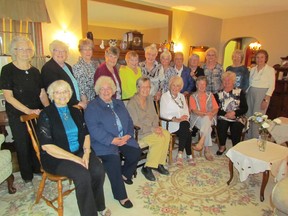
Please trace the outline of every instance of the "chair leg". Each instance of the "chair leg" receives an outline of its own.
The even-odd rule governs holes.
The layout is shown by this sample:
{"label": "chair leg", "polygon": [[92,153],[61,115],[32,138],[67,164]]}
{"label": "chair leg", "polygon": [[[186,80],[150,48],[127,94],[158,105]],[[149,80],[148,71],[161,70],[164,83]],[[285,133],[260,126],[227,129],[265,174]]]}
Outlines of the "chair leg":
{"label": "chair leg", "polygon": [[58,201],[57,199],[58,205],[58,216],[63,216],[63,204],[62,189],[62,180],[58,180],[57,182],[58,194]]}
{"label": "chair leg", "polygon": [[8,193],[11,194],[12,194],[16,193],[16,189],[13,185],[14,181],[14,175],[12,174],[6,179],[7,181],[8,189]]}
{"label": "chair leg", "polygon": [[39,187],[37,193],[36,201],[35,202],[36,204],[39,203],[40,199],[41,199],[42,195],[45,185],[46,180],[47,178],[47,174],[44,172],[42,175],[42,179],[39,185]]}
{"label": "chair leg", "polygon": [[174,145],[173,147],[174,141],[175,141],[173,136],[170,136],[169,149],[169,164],[171,165],[173,160],[172,156],[173,150]]}

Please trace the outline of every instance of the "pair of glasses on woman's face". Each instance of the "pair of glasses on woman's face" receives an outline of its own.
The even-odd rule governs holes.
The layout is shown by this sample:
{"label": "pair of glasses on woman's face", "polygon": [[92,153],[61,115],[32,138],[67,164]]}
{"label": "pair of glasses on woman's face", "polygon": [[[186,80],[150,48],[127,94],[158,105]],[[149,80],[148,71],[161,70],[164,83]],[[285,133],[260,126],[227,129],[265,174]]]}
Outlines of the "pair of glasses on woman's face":
{"label": "pair of glasses on woman's face", "polygon": [[34,51],[30,48],[15,48],[15,50],[21,53],[30,52]]}
{"label": "pair of glasses on woman's face", "polygon": [[56,95],[62,95],[70,93],[68,90],[63,90],[65,91],[54,91],[53,93]]}

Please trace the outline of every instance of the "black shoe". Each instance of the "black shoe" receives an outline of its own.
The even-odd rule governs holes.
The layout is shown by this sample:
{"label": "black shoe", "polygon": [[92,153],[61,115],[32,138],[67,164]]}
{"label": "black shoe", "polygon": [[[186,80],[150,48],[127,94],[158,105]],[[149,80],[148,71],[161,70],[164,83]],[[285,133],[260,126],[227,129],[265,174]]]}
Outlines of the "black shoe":
{"label": "black shoe", "polygon": [[216,155],[220,155],[218,156],[222,155],[226,150],[226,146],[223,151],[218,150],[216,153]]}
{"label": "black shoe", "polygon": [[145,167],[143,166],[141,170],[142,174],[144,175],[147,180],[152,181],[156,181],[156,179],[153,173],[151,168],[147,167]]}
{"label": "black shoe", "polygon": [[130,185],[134,184],[132,183],[134,182],[130,179],[123,180],[125,179],[122,180],[127,184]]}
{"label": "black shoe", "polygon": [[119,199],[119,201],[120,205],[124,207],[125,208],[132,208],[133,206],[132,202],[129,200],[127,200],[123,205]]}
{"label": "black shoe", "polygon": [[156,169],[160,174],[165,175],[169,175],[169,171],[162,165],[158,165],[158,168]]}

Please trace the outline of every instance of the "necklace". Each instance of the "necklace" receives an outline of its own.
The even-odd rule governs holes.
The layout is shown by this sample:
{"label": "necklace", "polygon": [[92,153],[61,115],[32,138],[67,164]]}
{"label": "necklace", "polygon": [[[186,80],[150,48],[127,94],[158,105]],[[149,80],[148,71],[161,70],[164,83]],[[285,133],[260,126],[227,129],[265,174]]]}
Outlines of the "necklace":
{"label": "necklace", "polygon": [[68,114],[70,114],[67,105],[66,107],[62,107],[58,108],[59,113],[60,115],[63,119],[63,120],[67,121],[69,119],[70,115]]}
{"label": "necklace", "polygon": [[181,104],[179,104],[179,102],[175,99],[177,99],[177,95],[176,97],[171,94],[171,91],[170,93],[171,97],[180,109],[183,109],[184,107],[184,103],[182,99],[181,98],[180,96],[179,99]]}

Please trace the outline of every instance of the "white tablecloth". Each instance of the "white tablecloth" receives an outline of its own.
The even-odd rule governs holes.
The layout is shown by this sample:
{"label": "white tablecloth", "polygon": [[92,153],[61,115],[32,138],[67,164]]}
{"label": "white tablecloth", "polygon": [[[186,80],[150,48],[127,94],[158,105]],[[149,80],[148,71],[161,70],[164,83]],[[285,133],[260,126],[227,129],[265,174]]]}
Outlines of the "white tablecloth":
{"label": "white tablecloth", "polygon": [[270,169],[272,175],[276,178],[277,182],[287,176],[288,170],[287,164],[288,158],[288,148],[275,144],[276,143],[267,142],[266,151],[264,152],[259,151],[257,139],[251,139],[239,143],[235,146],[228,150],[226,154],[230,159],[233,163],[234,167],[238,170],[240,179],[241,182],[246,180],[249,174],[253,174],[263,172]]}

